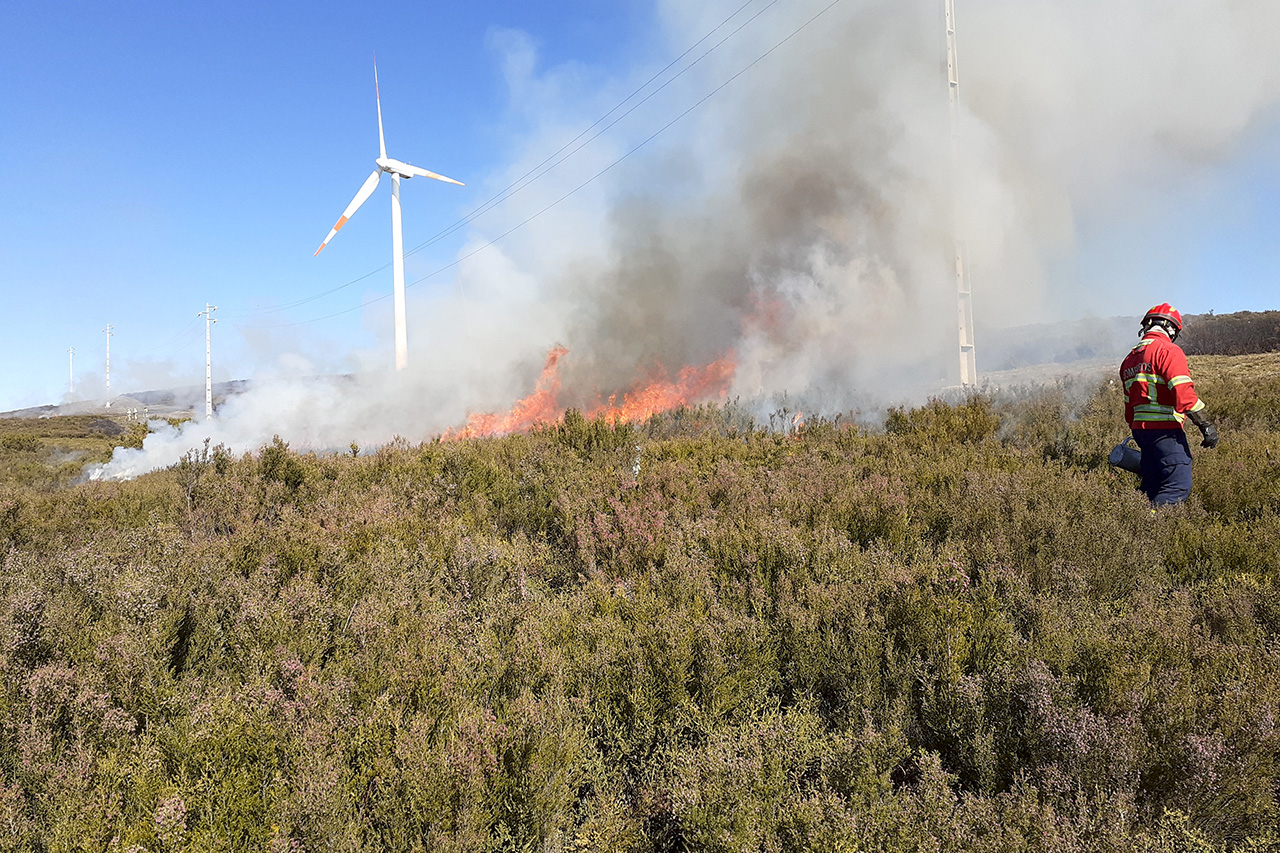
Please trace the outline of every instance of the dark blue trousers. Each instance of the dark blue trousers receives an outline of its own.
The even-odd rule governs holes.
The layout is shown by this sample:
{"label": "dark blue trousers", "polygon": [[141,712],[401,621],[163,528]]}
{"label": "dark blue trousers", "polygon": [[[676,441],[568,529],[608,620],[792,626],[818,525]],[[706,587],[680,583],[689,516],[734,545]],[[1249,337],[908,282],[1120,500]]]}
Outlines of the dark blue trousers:
{"label": "dark blue trousers", "polygon": [[1189,445],[1183,429],[1165,429],[1133,430],[1133,436],[1141,451],[1141,474],[1143,490],[1155,506],[1183,502],[1189,496],[1192,485],[1192,461]]}

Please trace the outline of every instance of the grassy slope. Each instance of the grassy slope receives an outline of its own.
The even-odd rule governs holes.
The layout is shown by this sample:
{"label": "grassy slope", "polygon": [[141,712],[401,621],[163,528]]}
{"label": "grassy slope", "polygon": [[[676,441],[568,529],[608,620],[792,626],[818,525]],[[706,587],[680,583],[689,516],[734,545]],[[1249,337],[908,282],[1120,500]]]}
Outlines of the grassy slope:
{"label": "grassy slope", "polygon": [[[58,488],[24,468],[0,492],[0,539],[7,543],[0,598],[0,832],[11,849],[278,849],[1139,850],[1264,849],[1277,832],[1280,599],[1280,355],[1193,359],[1192,373],[1224,432],[1220,449],[1197,453],[1195,494],[1188,505],[1154,515],[1104,455],[1124,434],[1119,389],[1071,386],[891,413],[881,432],[813,424],[798,438],[748,430],[733,411],[690,410],[622,429],[574,418],[533,435],[451,444],[397,445],[360,459],[299,456],[278,443],[249,458],[203,453],[137,481]],[[36,434],[42,449],[0,449],[0,467],[89,436]]]}
{"label": "grassy slope", "polygon": [[131,422],[122,416],[79,415],[32,419],[22,418],[0,418],[0,484],[48,488],[68,485],[79,477],[83,466],[90,463],[108,461],[115,446],[140,446],[146,430],[144,425]]}

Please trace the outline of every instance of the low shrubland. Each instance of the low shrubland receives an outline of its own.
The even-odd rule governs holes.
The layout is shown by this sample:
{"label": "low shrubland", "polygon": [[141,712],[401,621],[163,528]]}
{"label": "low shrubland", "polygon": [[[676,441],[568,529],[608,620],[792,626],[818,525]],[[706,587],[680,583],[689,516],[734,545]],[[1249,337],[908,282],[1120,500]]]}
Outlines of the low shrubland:
{"label": "low shrubland", "polygon": [[756,428],[733,406],[680,410],[640,424],[611,424],[574,414],[526,435],[459,442],[396,443],[364,457],[299,454],[279,440],[239,458],[218,447],[195,447],[178,466],[131,481],[55,489],[19,482],[0,487],[0,535],[6,543],[0,600],[0,837],[17,850],[1258,851],[1279,845],[1280,743],[1280,357],[1193,360],[1193,370],[1224,434],[1219,449],[1197,452],[1195,492],[1187,505],[1152,513],[1131,476],[1107,467],[1106,452],[1125,435],[1120,389],[1071,383],[893,410],[874,428],[820,420],[788,434]]}
{"label": "low shrubland", "polygon": [[109,461],[116,446],[140,447],[149,430],[144,423],[129,420],[122,416],[77,415],[39,418],[0,418],[0,484],[41,489],[61,488],[71,484],[80,478],[83,467],[89,463]]}

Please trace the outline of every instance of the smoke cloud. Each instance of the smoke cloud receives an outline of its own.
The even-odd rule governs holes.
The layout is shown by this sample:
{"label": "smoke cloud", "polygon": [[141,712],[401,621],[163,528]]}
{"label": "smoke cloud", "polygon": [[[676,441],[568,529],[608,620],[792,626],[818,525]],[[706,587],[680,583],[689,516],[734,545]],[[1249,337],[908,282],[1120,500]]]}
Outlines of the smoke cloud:
{"label": "smoke cloud", "polygon": [[[380,350],[351,354],[355,379],[266,381],[225,403],[216,420],[150,437],[142,451],[120,451],[100,476],[130,476],[171,462],[205,438],[251,451],[278,434],[298,447],[372,446],[398,434],[416,441],[463,422],[468,412],[502,410],[532,390],[549,347],[564,344],[561,404],[583,405],[656,376],[732,354],[738,364],[730,395],[765,401],[789,392],[838,412],[868,397],[915,399],[956,380],[955,238],[963,236],[972,275],[981,370],[983,329],[1102,306],[1116,281],[1077,282],[1072,271],[1077,231],[1148,201],[1155,207],[1180,185],[1216,179],[1280,116],[1280,55],[1267,40],[1280,29],[1280,4],[1267,0],[956,0],[962,101],[954,156],[948,109],[942,0],[783,0],[760,14],[602,136],[475,223],[455,281],[426,295],[410,290],[411,370],[388,376],[390,319],[382,306],[365,320],[388,333]],[[488,181],[495,193],[546,160],[666,63],[607,80],[578,66],[542,68],[534,42],[520,33],[498,32],[491,43],[511,91],[511,164]],[[696,4],[657,0],[664,57],[678,54],[725,20],[740,0]],[[689,54],[687,64],[765,5],[762,0]],[[531,217],[536,218],[493,245],[487,243]]]}

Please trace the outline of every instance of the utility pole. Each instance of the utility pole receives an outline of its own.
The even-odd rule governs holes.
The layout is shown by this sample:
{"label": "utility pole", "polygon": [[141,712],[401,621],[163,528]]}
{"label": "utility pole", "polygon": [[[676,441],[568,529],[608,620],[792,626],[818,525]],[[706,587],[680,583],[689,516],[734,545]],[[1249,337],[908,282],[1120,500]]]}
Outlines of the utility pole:
{"label": "utility pole", "polygon": [[947,50],[947,63],[952,154],[952,191],[953,223],[955,234],[955,277],[957,289],[958,327],[960,382],[961,386],[976,386],[977,380],[973,319],[972,292],[969,282],[959,203],[960,169],[959,144],[960,100],[954,0],[944,0]]}
{"label": "utility pole", "polygon": [[205,395],[205,414],[207,420],[213,416],[212,392],[211,355],[211,325],[218,321],[212,318],[212,312],[218,309],[206,302],[206,309],[196,315],[205,317],[206,323],[206,372]]}
{"label": "utility pole", "polygon": [[106,406],[110,407],[110,339],[113,333],[111,324],[107,324],[106,328],[103,330],[106,335],[106,395],[107,397]]}
{"label": "utility pole", "polygon": [[74,401],[74,346],[69,347],[69,400]]}

